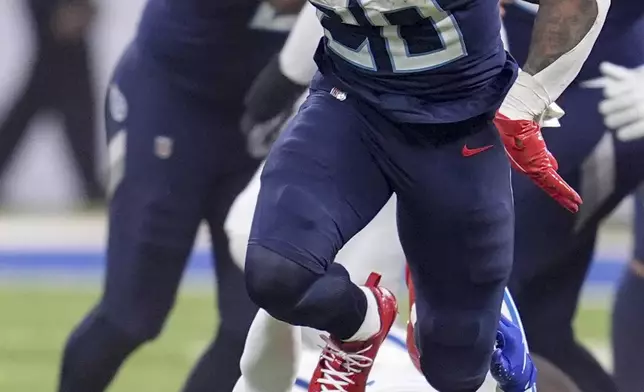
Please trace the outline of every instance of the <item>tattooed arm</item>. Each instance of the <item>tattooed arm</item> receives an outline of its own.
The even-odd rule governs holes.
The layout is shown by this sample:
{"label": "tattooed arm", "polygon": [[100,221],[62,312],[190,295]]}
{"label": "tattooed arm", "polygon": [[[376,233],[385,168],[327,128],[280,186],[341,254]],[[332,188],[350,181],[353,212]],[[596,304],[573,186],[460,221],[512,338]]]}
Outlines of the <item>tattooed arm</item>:
{"label": "tattooed arm", "polygon": [[528,57],[523,70],[533,75],[544,69],[556,60],[579,44],[588,33],[597,19],[598,13],[598,6],[596,0],[541,0],[533,29],[532,40]]}
{"label": "tattooed arm", "polygon": [[541,0],[534,26],[528,58],[523,68],[526,73],[535,76],[536,81],[543,85],[552,101],[558,98],[578,74],[587,58],[602,28],[611,0]]}
{"label": "tattooed arm", "polygon": [[[503,110],[512,118],[533,119],[540,122],[547,117],[559,117],[563,114],[557,106],[551,106],[576,77],[588,57],[604,23],[611,0],[541,0],[534,26],[528,58],[516,81],[503,104]],[[538,0],[528,0],[536,3]],[[549,107],[551,113],[546,113]]]}

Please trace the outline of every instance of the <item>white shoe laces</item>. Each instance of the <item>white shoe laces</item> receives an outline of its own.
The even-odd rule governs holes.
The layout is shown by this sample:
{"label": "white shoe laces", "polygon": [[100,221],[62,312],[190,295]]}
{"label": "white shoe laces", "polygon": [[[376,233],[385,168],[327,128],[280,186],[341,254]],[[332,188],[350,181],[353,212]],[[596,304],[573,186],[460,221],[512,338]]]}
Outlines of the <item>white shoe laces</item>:
{"label": "white shoe laces", "polygon": [[[340,349],[329,337],[322,335],[321,337],[326,343],[322,353],[321,358],[324,362],[321,370],[323,377],[316,379],[321,386],[321,390],[327,392],[348,392],[346,387],[355,383],[351,377],[360,373],[365,369],[371,367],[374,360],[362,354],[371,349],[372,345],[354,353],[348,353]],[[341,368],[345,370],[334,369],[333,365],[334,361],[339,358],[342,360]]]}

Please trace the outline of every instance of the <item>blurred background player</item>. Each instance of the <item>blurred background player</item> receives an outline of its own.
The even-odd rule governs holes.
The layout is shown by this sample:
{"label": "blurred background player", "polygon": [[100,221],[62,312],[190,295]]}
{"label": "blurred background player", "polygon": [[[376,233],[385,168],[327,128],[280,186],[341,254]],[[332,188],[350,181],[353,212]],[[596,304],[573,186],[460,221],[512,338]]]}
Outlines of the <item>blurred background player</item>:
{"label": "blurred background player", "polygon": [[[556,164],[545,148],[538,124],[556,97],[574,79],[600,30],[609,4],[591,1],[585,4],[555,2],[542,5],[526,70],[514,85],[513,61],[505,56],[500,38],[500,19],[497,2],[478,3],[476,8],[454,5],[446,10],[425,3],[408,11],[409,3],[325,3],[318,6],[326,32],[316,56],[321,73],[314,80],[310,96],[272,148],[262,174],[262,182],[246,258],[245,272],[250,297],[274,317],[293,324],[329,331],[334,341],[326,345],[328,360],[320,360],[311,380],[310,392],[343,385],[350,391],[364,390],[371,366],[350,367],[351,362],[366,358],[372,361],[393,320],[394,299],[371,280],[362,289],[349,282],[347,271],[333,261],[336,252],[374,217],[395,190],[398,196],[398,219],[400,236],[418,292],[419,319],[417,324],[423,374],[436,389],[447,391],[473,391],[482,384],[498,320],[498,309],[512,260],[512,197],[504,149],[515,165],[567,209],[575,212],[581,200],[556,174]],[[432,52],[415,53],[428,39],[427,33],[436,23],[445,25],[439,30],[441,46]],[[473,11],[486,26],[463,22],[458,30],[454,24]],[[500,141],[491,121],[511,84],[511,89],[494,121],[502,133]],[[554,18],[563,29],[555,34],[564,40],[552,40]],[[476,150],[457,142],[466,139]],[[381,34],[371,34],[376,24]],[[410,26],[404,40],[399,35]]]}
{"label": "blurred background player", "polygon": [[97,202],[103,200],[103,190],[98,177],[96,157],[95,100],[87,39],[94,12],[92,4],[89,0],[29,0],[25,2],[35,30],[35,59],[26,86],[9,111],[0,126],[0,180],[11,162],[11,159],[25,136],[31,121],[43,111],[49,110],[61,115],[67,140],[73,154],[78,171],[81,175],[85,196],[89,202]]}
{"label": "blurred background player", "polygon": [[283,43],[294,18],[278,14],[276,9],[297,12],[303,3],[297,0],[262,2],[250,1],[150,0],[145,8],[136,37],[120,59],[107,93],[106,121],[110,168],[109,238],[107,256],[107,268],[103,297],[70,336],[64,353],[59,390],[63,392],[96,392],[105,390],[127,357],[142,344],[157,337],[174,303],[176,292],[201,222],[207,222],[216,259],[215,268],[221,324],[216,337],[202,356],[184,387],[184,391],[230,391],[239,375],[238,365],[247,331],[257,309],[246,296],[242,272],[231,260],[223,224],[233,200],[245,186],[257,168],[259,160],[249,154],[240,126],[244,94],[253,78]]}
{"label": "blurred background player", "polygon": [[[531,348],[568,374],[584,392],[640,391],[644,384],[631,390],[625,385],[617,387],[595,359],[576,339],[573,330],[573,321],[582,286],[592,258],[599,223],[630,193],[644,180],[644,139],[631,132],[643,118],[638,109],[644,103],[638,93],[644,80],[637,72],[627,70],[644,64],[644,4],[638,1],[615,1],[611,6],[604,28],[580,74],[558,101],[567,114],[561,119],[562,129],[548,129],[543,133],[549,148],[559,161],[559,171],[572,186],[579,190],[585,202],[576,216],[564,213],[528,181],[518,175],[513,178],[516,218],[515,262],[510,287],[522,316]],[[638,306],[628,294],[632,279],[627,276],[618,297],[613,333],[616,353],[616,374],[642,372],[634,368],[638,340],[631,334],[634,316],[633,308]],[[529,55],[527,50],[537,7],[522,1],[517,1],[507,6],[504,20],[511,51],[521,65]],[[603,60],[612,63],[599,65]]]}
{"label": "blurred background player", "polygon": [[[644,187],[640,187],[635,200],[634,233],[634,247],[633,258],[627,267],[617,289],[612,318],[612,336],[615,378],[619,392],[637,392],[644,389],[644,355],[644,312],[642,308],[644,297]],[[606,124],[617,130],[619,135],[620,130],[629,138],[644,138],[644,93],[644,72],[641,66],[629,73],[623,73],[610,108],[615,110],[614,115],[606,118],[615,122]],[[629,169],[636,171],[644,171],[642,163],[638,162]],[[644,156],[644,151],[640,151],[640,157]],[[607,100],[605,106],[611,101]]]}

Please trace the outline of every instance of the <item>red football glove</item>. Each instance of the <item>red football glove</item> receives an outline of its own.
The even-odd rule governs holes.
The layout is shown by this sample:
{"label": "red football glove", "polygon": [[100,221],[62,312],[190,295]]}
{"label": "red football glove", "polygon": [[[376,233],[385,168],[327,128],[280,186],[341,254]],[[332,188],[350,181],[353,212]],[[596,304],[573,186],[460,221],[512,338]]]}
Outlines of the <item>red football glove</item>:
{"label": "red football glove", "polygon": [[533,182],[565,208],[574,213],[578,211],[582,199],[574,189],[567,184],[557,172],[558,164],[553,155],[549,152],[542,136],[539,124],[530,120],[512,120],[502,114],[497,113],[494,122],[499,132],[507,154],[513,167],[531,178]]}

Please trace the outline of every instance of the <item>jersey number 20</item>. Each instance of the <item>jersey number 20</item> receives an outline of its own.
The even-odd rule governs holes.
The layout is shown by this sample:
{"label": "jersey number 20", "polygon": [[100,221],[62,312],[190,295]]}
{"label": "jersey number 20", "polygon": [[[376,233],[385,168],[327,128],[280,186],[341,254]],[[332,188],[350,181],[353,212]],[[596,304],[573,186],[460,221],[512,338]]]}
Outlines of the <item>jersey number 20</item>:
{"label": "jersey number 20", "polygon": [[[462,36],[456,21],[450,13],[443,10],[435,0],[310,0],[318,9],[320,18],[333,18],[344,24],[376,28],[379,30],[379,36],[372,35],[357,42],[354,37],[335,36],[325,28],[329,49],[347,61],[359,67],[374,71],[380,71],[373,49],[376,45],[386,48],[391,70],[395,73],[407,73],[424,71],[439,67],[467,55]],[[412,53],[409,47],[414,47],[413,36],[409,36],[411,31],[418,33],[421,24],[428,24],[440,42],[440,47],[423,52]],[[358,16],[352,13],[350,9],[352,5],[359,6]]]}

